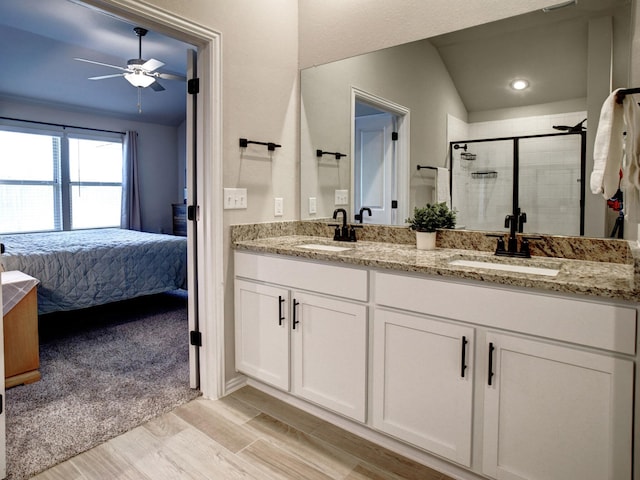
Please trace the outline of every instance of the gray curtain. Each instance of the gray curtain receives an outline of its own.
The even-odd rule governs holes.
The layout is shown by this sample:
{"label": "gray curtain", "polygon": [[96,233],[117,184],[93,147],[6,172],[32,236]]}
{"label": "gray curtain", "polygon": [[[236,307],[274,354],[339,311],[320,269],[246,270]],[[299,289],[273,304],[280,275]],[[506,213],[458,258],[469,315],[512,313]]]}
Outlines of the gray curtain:
{"label": "gray curtain", "polygon": [[137,143],[137,132],[133,131],[127,131],[125,135],[123,157],[123,179],[122,198],[121,221],[121,228],[141,231],[141,217],[138,178]]}

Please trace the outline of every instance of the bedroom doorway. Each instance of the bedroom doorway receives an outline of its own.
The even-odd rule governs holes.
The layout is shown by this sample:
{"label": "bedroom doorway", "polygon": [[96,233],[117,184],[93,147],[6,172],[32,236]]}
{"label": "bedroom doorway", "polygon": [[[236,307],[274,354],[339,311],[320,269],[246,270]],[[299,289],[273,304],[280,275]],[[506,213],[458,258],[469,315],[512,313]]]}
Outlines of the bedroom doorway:
{"label": "bedroom doorway", "polygon": [[[82,0],[85,4],[128,22],[144,25],[157,32],[195,46],[197,50],[190,56],[199,81],[199,93],[195,95],[184,94],[189,109],[186,120],[186,139],[187,159],[186,163],[187,203],[195,220],[187,222],[188,237],[189,331],[200,331],[189,339],[189,343],[197,343],[201,338],[202,347],[190,346],[190,382],[192,387],[198,387],[205,397],[218,398],[224,391],[223,363],[221,359],[224,348],[223,291],[213,286],[223,283],[222,232],[222,205],[216,193],[222,191],[221,132],[221,118],[220,99],[221,95],[220,44],[219,34],[175,15],[170,15],[149,5],[142,5],[134,0]],[[199,292],[210,292],[206,297]]]}
{"label": "bedroom doorway", "polygon": [[[199,364],[199,375],[192,373],[189,381],[197,382],[204,395],[213,399],[221,396],[224,390],[223,363],[223,350],[224,340],[223,289],[218,286],[224,283],[223,268],[221,187],[222,183],[221,140],[220,37],[218,33],[194,24],[182,18],[131,0],[83,0],[82,4],[115,17],[140,24],[193,44],[198,48],[196,54],[200,84],[199,100],[193,109],[193,115],[186,119],[188,142],[193,161],[191,168],[187,168],[188,194],[188,205],[194,207],[194,223],[189,221],[188,234],[188,259],[199,268],[189,268],[189,293],[188,308],[190,323],[194,313],[198,315],[198,325],[202,339],[202,346],[194,356]],[[184,335],[184,341],[189,343],[189,335]]]}
{"label": "bedroom doorway", "polygon": [[199,360],[199,388],[203,395],[210,398],[219,398],[224,392],[224,291],[217,286],[224,284],[224,276],[222,206],[222,170],[221,51],[220,34],[179,16],[165,12],[147,4],[141,4],[135,0],[82,0],[88,5],[125,20],[146,25],[160,33],[194,45],[197,49],[197,70],[199,81],[199,89],[197,105],[186,120],[188,137],[192,141],[191,153],[194,157],[192,171],[187,170],[188,184],[195,186],[187,194],[188,205],[193,206],[197,227],[193,229],[193,222],[188,222],[189,262],[197,262],[197,269],[189,269],[189,286],[197,290],[198,295],[189,295],[189,317],[197,310],[202,345],[197,356]]}

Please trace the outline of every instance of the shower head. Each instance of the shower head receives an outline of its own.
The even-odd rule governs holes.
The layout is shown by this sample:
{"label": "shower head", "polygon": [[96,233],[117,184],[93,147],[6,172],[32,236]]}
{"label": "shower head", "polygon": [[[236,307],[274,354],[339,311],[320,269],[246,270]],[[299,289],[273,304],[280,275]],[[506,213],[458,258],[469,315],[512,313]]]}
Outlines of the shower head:
{"label": "shower head", "polygon": [[584,120],[573,126],[555,125],[551,128],[558,130],[565,131],[572,133],[576,133],[584,131],[586,131],[586,127],[583,127],[583,123],[588,119],[584,119]]}

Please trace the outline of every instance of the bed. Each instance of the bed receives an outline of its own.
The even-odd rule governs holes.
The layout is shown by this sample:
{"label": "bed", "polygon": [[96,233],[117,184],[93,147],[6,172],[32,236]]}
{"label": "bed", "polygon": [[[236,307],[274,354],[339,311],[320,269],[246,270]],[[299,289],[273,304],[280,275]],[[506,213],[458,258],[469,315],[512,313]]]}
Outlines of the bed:
{"label": "bed", "polygon": [[186,287],[187,261],[187,239],[183,237],[113,228],[103,229],[5,235],[0,235],[0,241],[5,245],[5,252],[0,258],[5,271],[18,270],[39,280],[38,293],[38,314],[74,310]]}

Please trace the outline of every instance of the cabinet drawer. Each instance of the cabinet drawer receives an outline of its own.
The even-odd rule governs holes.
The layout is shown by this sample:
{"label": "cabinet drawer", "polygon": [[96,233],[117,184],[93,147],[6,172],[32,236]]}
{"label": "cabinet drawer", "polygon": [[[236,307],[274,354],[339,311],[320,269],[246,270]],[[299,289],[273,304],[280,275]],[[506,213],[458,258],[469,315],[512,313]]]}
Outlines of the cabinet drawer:
{"label": "cabinet drawer", "polygon": [[402,275],[375,272],[375,290],[374,297],[377,304],[444,317],[490,327],[498,328],[628,354],[635,354],[636,324],[636,312],[635,308],[559,297],[549,295],[478,286]]}
{"label": "cabinet drawer", "polygon": [[236,276],[290,287],[302,290],[308,290],[329,295],[363,301],[368,301],[368,272],[364,270],[316,263],[302,260],[296,260],[242,252],[234,252]]}

